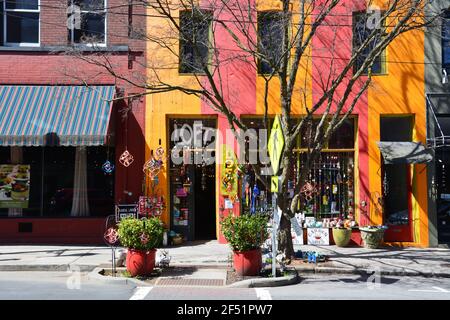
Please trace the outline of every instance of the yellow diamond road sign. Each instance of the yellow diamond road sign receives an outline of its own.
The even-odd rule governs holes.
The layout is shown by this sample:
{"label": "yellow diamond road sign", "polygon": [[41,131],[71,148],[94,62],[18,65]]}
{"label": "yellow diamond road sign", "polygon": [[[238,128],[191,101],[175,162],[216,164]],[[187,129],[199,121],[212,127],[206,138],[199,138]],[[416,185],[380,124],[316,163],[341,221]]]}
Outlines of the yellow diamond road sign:
{"label": "yellow diamond road sign", "polygon": [[268,143],[268,150],[274,175],[276,175],[279,169],[279,164],[284,145],[284,138],[280,120],[278,114],[275,118],[271,131]]}

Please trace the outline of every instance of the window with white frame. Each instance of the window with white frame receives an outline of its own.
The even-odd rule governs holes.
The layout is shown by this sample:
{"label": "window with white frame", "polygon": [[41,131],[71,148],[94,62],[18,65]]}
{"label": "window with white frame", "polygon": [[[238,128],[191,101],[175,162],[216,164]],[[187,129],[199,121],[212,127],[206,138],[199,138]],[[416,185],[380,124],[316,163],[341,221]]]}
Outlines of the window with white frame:
{"label": "window with white frame", "polygon": [[69,9],[68,10],[68,37],[70,42],[75,44],[98,45],[106,45],[106,20],[107,0],[68,0]]}
{"label": "window with white frame", "polygon": [[3,28],[2,38],[3,45],[20,46],[38,46],[40,42],[40,0],[6,0],[1,2],[1,6],[3,22],[2,26]]}

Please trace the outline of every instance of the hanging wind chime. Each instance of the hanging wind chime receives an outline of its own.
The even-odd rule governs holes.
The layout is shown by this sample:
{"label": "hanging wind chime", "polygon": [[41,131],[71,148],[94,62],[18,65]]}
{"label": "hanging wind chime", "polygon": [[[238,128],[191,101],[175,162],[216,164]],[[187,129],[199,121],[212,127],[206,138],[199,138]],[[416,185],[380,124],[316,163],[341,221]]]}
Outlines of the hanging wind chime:
{"label": "hanging wind chime", "polygon": [[105,175],[110,175],[114,171],[115,167],[113,163],[109,160],[110,150],[109,145],[108,143],[107,152],[107,160],[103,163],[102,167],[102,171],[103,171]]}
{"label": "hanging wind chime", "polygon": [[125,151],[121,154],[119,158],[119,162],[125,167],[129,167],[134,161],[134,159],[133,155],[129,152],[127,147],[128,139],[128,110],[125,116]]}

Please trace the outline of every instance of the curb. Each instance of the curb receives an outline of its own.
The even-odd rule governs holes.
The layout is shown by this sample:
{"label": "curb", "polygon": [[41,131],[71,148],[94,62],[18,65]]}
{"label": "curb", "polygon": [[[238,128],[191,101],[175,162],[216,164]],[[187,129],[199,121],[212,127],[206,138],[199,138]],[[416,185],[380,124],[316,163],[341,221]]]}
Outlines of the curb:
{"label": "curb", "polygon": [[[349,274],[366,275],[370,275],[374,273],[378,268],[371,269],[361,268],[348,268],[326,267],[293,267],[299,272],[321,274],[321,273],[328,274]],[[428,272],[412,271],[404,269],[392,269],[390,270],[379,270],[379,275],[404,276],[410,276],[431,277],[435,277],[450,278],[450,272]]]}
{"label": "curb", "polygon": [[87,275],[88,279],[93,280],[100,281],[104,283],[112,284],[125,285],[130,285],[134,287],[150,286],[149,284],[144,282],[137,279],[120,277],[106,276],[100,274],[100,272],[104,271],[104,269],[102,268],[96,268],[93,270]]}
{"label": "curb", "polygon": [[285,286],[300,283],[300,277],[296,271],[296,274],[282,277],[262,279],[250,279],[237,282],[224,287],[231,288],[247,288],[268,287],[272,287]]}
{"label": "curb", "polygon": [[80,272],[89,272],[95,269],[97,265],[88,265],[66,264],[61,265],[0,265],[0,271],[12,272],[15,271],[52,271],[65,272],[69,270],[73,271],[76,267]]}
{"label": "curb", "polygon": [[211,263],[170,263],[170,267],[190,268],[207,269],[229,269],[230,265],[229,264],[221,263],[209,264]]}

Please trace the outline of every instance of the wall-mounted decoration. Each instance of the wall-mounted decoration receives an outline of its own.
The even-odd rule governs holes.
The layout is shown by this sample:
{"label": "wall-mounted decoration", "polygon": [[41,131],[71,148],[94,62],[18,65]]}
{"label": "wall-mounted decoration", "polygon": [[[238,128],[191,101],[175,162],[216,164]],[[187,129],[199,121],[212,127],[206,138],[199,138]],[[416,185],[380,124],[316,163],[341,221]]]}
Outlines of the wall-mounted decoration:
{"label": "wall-mounted decoration", "polygon": [[223,153],[221,179],[221,191],[222,195],[226,195],[234,201],[237,197],[238,186],[237,171],[237,160],[234,152],[231,148],[226,145],[223,145]]}

